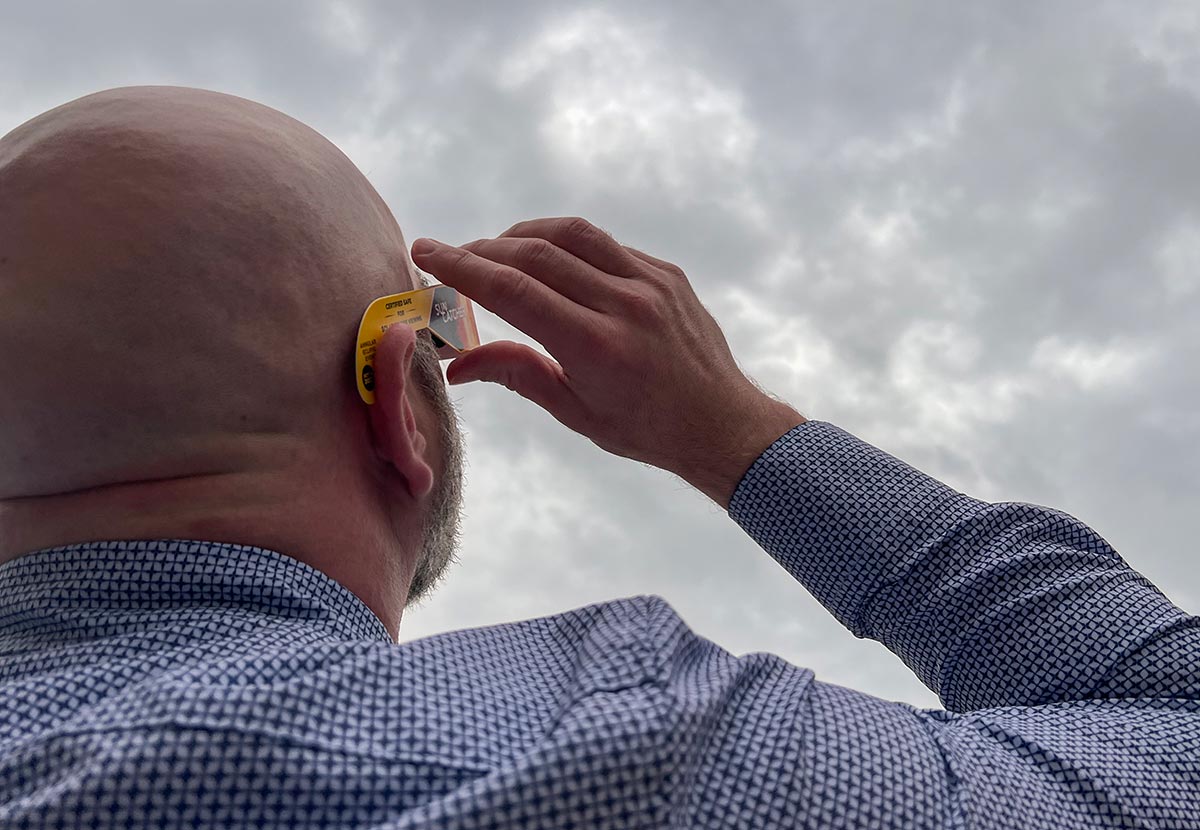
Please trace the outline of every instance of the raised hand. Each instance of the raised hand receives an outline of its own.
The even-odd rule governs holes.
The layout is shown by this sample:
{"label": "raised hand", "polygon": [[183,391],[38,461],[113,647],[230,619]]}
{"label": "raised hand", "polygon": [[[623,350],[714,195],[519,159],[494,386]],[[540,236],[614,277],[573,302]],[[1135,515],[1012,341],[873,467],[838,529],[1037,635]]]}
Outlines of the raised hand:
{"label": "raised hand", "polygon": [[762,392],[739,368],[716,321],[701,304],[683,271],[673,264],[624,245],[582,218],[542,218],[519,223],[493,239],[482,239],[457,247],[419,238],[411,249],[416,264],[541,343],[555,360],[512,340],[487,343],[454,360],[446,369],[450,384],[479,380],[499,383],[542,407],[558,421],[609,452],[676,473],[727,509],[730,496],[747,468],[776,438],[806,420],[799,413]]}

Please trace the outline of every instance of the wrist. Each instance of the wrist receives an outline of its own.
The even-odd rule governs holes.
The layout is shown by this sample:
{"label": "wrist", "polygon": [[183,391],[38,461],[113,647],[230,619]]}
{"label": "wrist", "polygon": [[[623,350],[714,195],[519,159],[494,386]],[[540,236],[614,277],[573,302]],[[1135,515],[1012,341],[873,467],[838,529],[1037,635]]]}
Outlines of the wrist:
{"label": "wrist", "polygon": [[799,425],[809,420],[788,405],[770,398],[765,398],[759,409],[742,417],[730,420],[726,440],[713,447],[702,463],[695,465],[683,478],[727,511],[733,495],[749,468],[773,443]]}

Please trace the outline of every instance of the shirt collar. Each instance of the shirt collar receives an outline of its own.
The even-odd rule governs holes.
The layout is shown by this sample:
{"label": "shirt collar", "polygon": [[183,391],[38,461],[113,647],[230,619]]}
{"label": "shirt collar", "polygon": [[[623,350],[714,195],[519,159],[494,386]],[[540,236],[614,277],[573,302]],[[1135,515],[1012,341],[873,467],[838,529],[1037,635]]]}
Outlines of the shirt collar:
{"label": "shirt collar", "polygon": [[0,564],[0,637],[17,636],[48,640],[82,634],[101,620],[106,629],[134,630],[165,613],[182,624],[201,617],[209,630],[221,620],[213,608],[234,608],[303,625],[335,639],[376,640],[394,643],[382,622],[352,591],[322,572],[290,556],[264,548],[242,544],[196,540],[164,539],[95,541],[37,550]]}

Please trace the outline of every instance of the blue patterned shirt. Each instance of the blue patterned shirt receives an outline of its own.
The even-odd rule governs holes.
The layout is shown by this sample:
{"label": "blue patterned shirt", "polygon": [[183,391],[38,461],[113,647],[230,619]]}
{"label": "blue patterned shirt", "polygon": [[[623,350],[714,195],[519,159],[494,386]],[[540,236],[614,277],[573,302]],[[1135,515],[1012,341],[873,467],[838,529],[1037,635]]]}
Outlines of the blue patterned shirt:
{"label": "blue patterned shirt", "polygon": [[732,498],[728,514],[856,636],[881,640],[939,695],[946,710],[924,710],[817,681],[810,671],[763,652],[737,657],[695,634],[659,596],[634,596],[525,621],[445,633],[398,645],[368,608],[341,584],[284,553],[243,545],[184,540],[98,541],[30,552],[0,566],[0,824],[5,828],[249,827],[268,828],[949,828],[1200,827],[1200,621],[1172,604],[1089,527],[1061,511],[1020,503],[986,503],[963,495],[827,422],[808,421],[775,441],[750,467]]}

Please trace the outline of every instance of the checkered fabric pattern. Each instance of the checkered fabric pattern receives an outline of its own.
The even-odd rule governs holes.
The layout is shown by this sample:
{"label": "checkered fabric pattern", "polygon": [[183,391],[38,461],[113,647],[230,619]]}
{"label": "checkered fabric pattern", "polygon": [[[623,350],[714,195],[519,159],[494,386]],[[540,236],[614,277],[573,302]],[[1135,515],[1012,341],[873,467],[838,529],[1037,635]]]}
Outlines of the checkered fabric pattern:
{"label": "checkered fabric pattern", "polygon": [[1087,526],[1057,510],[1019,503],[989,504],[966,497],[828,423],[811,420],[781,437],[750,467],[732,499],[729,515],[857,636],[883,641],[939,694],[946,710],[922,710],[825,683],[773,654],[734,656],[691,631],[663,598],[641,595],[520,622],[450,632],[397,646],[367,607],[339,583],[285,554],[252,546],[189,540],[98,541],[31,552],[0,566],[0,825],[4,828],[968,828],[1200,828],[1200,629]]}

